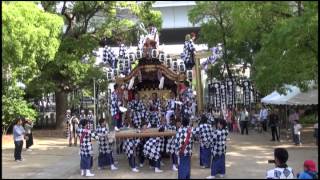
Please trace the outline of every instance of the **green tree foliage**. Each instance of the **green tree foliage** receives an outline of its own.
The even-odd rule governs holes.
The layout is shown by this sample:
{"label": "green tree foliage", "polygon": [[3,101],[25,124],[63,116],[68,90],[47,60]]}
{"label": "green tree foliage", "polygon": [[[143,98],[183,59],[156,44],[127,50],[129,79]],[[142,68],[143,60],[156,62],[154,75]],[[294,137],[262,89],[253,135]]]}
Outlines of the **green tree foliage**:
{"label": "green tree foliage", "polygon": [[122,13],[127,14],[133,16],[135,20],[128,19],[124,18],[125,19],[116,17],[109,20],[104,24],[105,26],[106,37],[110,38],[113,42],[122,43],[129,45],[136,43],[138,38],[137,35],[138,26],[140,22],[147,26],[150,24],[154,24],[160,31],[162,24],[161,12],[156,10],[152,10],[152,4],[156,1],[141,1],[138,3],[134,1],[117,1],[117,14]]}
{"label": "green tree foliage", "polygon": [[63,23],[63,19],[59,16],[47,13],[40,9],[33,2],[9,2],[7,3],[2,3],[2,54],[2,74],[2,123],[5,133],[7,128],[17,116],[22,116],[35,120],[37,113],[24,98],[25,92],[18,87],[17,83],[20,82],[24,83],[28,87],[33,78],[39,75],[40,71],[45,64],[53,60],[60,44],[60,36]]}
{"label": "green tree foliage", "polygon": [[[317,2],[303,2],[304,6],[303,12],[299,15],[298,14],[277,23],[271,33],[265,35],[261,40],[262,48],[256,55],[254,67],[255,67],[255,72],[253,78],[255,81],[257,86],[262,92],[269,93],[275,88],[281,92],[286,92],[282,85],[287,84],[291,84],[296,85],[303,90],[308,89],[308,80],[314,80],[318,81],[318,11]],[[267,81],[267,84],[263,83]]]}
{"label": "green tree foliage", "polygon": [[281,92],[284,92],[283,85],[288,84],[298,85],[301,89],[306,89],[306,84],[307,80],[318,80],[318,72],[317,68],[318,62],[318,10],[318,2],[287,1],[255,2],[241,1],[243,2],[197,2],[197,6],[189,12],[189,18],[193,23],[202,22],[200,40],[211,46],[219,42],[224,44],[226,55],[223,59],[223,62],[218,62],[211,74],[218,76],[219,69],[221,65],[231,63],[243,63],[245,68],[247,63],[251,64],[252,77],[259,91],[265,94],[270,92],[276,89]]}
{"label": "green tree foliage", "polygon": [[[42,1],[41,3],[44,9],[49,12],[58,14],[64,17],[65,23],[65,30],[62,37],[60,46],[54,61],[47,63],[42,72],[42,76],[38,78],[50,85],[47,87],[52,87],[52,91],[55,91],[56,97],[56,111],[57,127],[62,127],[63,124],[64,114],[67,107],[67,93],[69,93],[76,89],[83,88],[92,88],[92,79],[96,76],[90,72],[99,70],[102,74],[102,68],[94,69],[94,58],[92,51],[98,48],[100,41],[106,37],[115,37],[115,40],[121,40],[130,39],[132,32],[128,30],[135,24],[131,21],[117,18],[117,11],[122,10],[126,8],[134,13],[138,13],[138,19],[140,14],[147,13],[150,11],[142,11],[141,8],[150,3],[143,3],[142,7],[130,2],[104,1],[53,1]],[[62,8],[58,9],[58,3]],[[153,14],[146,17],[152,16],[155,13],[150,13]],[[87,55],[87,59],[83,57]]]}
{"label": "green tree foliage", "polygon": [[[230,2],[218,1],[197,1],[195,7],[190,10],[188,14],[190,21],[195,24],[197,23],[201,23],[200,38],[199,36],[198,42],[207,43],[209,47],[215,46],[219,43],[223,43],[223,54],[222,61],[218,61],[215,65],[209,68],[215,68],[211,71],[210,75],[214,76],[217,79],[221,79],[225,77],[223,73],[225,68],[227,72],[227,76],[230,77],[234,75],[231,65],[243,61],[243,59],[250,59],[249,54],[239,53],[239,51],[243,52],[239,48],[243,49],[247,49],[248,47],[246,43],[235,40],[234,35],[234,23],[231,14],[233,6]],[[223,70],[219,70],[222,66]]]}

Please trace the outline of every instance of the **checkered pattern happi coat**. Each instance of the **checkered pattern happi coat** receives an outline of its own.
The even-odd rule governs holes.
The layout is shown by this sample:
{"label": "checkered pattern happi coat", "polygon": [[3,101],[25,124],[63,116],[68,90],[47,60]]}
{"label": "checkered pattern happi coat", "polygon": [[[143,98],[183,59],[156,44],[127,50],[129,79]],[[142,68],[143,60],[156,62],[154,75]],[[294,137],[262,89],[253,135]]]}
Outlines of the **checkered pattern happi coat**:
{"label": "checkered pattern happi coat", "polygon": [[187,105],[186,103],[182,105],[182,109],[181,113],[182,117],[189,117],[190,118],[192,114],[192,107]]}
{"label": "checkered pattern happi coat", "polygon": [[89,121],[90,129],[91,130],[93,131],[94,129],[94,118],[92,114],[88,114],[90,115],[87,115],[87,120]]}
{"label": "checkered pattern happi coat", "polygon": [[119,109],[118,102],[120,101],[118,96],[116,92],[112,92],[111,97],[111,102],[110,100],[111,105],[110,106],[111,116],[113,116],[117,114],[120,110]]}
{"label": "checkered pattern happi coat", "polygon": [[[166,152],[169,153],[174,154],[175,152],[175,136],[172,137],[167,139]],[[177,127],[173,126],[168,125],[167,128],[169,130],[176,130],[176,128]]]}
{"label": "checkered pattern happi coat", "polygon": [[186,147],[183,153],[186,156],[191,156],[192,154],[193,138],[193,130],[192,128],[188,126],[189,127],[181,127],[179,128],[175,138],[175,151],[178,156],[179,154],[179,152],[185,141],[187,136],[187,132],[188,128],[191,128],[191,132],[190,136],[189,143]]}
{"label": "checkered pattern happi coat", "polygon": [[135,127],[141,127],[142,119],[143,118],[145,118],[147,113],[146,108],[144,104],[141,100],[133,100],[128,103],[128,108],[132,111],[131,118]]}
{"label": "checkered pattern happi coat", "polygon": [[183,59],[185,63],[188,62],[190,62],[192,60],[192,56],[195,50],[195,48],[193,42],[190,40],[186,41],[185,40],[183,54],[182,60]]}
{"label": "checkered pattern happi coat", "polygon": [[109,133],[108,129],[105,127],[101,127],[99,126],[96,130],[96,134],[98,135],[99,139],[98,143],[99,145],[99,152],[104,154],[109,153],[112,151],[111,146],[110,144],[107,136]]}
{"label": "checkered pattern happi coat", "polygon": [[98,137],[95,132],[91,131],[92,130],[82,128],[78,128],[77,131],[77,133],[80,138],[80,155],[83,156],[92,156],[93,153],[93,149],[91,139],[92,138],[98,139]]}
{"label": "checkered pattern happi coat", "polygon": [[195,129],[195,134],[199,140],[200,141],[200,145],[201,147],[210,148],[212,144],[211,142],[212,138],[213,130],[212,126],[210,124],[204,123],[206,124],[201,124],[197,127]]}
{"label": "checkered pattern happi coat", "polygon": [[159,110],[161,110],[161,107],[160,100],[158,99],[155,101],[152,100],[152,104],[149,104],[149,108],[150,112],[148,113],[149,117],[148,115],[148,120],[151,125],[154,124],[159,125],[160,123]]}
{"label": "checkered pattern happi coat", "polygon": [[[190,88],[186,89],[185,91],[183,91],[182,95],[183,99],[186,99],[186,101],[192,101],[193,97],[194,97],[193,92],[194,91]],[[185,101],[184,103],[186,103]]]}
{"label": "checkered pattern happi coat", "polygon": [[162,138],[158,137],[150,137],[146,142],[144,146],[144,148],[143,152],[146,158],[153,160],[157,160],[160,159],[161,146],[162,140],[163,142]]}
{"label": "checkered pattern happi coat", "polygon": [[168,110],[166,111],[171,110],[175,110],[175,99],[169,99],[167,102],[166,108]]}
{"label": "checkered pattern happi coat", "polygon": [[226,153],[226,139],[228,135],[228,129],[226,128],[224,129],[216,129],[213,133],[213,139],[212,143],[213,143],[212,151],[212,155],[215,156],[220,156]]}
{"label": "checkered pattern happi coat", "polygon": [[130,156],[135,156],[136,149],[140,142],[140,139],[129,138],[131,139],[126,139],[123,143],[123,150],[127,155],[128,158],[132,157]]}

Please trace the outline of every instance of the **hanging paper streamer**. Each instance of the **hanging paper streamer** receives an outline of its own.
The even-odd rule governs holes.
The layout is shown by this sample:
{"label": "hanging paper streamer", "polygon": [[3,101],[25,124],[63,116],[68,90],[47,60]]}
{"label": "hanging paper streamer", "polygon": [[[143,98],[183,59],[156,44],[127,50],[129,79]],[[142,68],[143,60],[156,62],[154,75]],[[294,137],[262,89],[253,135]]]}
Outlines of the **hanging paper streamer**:
{"label": "hanging paper streamer", "polygon": [[138,78],[139,82],[142,82],[142,74],[140,69],[138,72]]}
{"label": "hanging paper streamer", "polygon": [[131,90],[134,84],[135,77],[132,77],[129,84],[128,89]]}
{"label": "hanging paper streamer", "polygon": [[162,76],[162,73],[159,69],[157,72],[157,78],[160,82],[160,80]]}
{"label": "hanging paper streamer", "polygon": [[164,80],[165,78],[163,76],[160,78],[159,89],[163,89],[164,85]]}
{"label": "hanging paper streamer", "polygon": [[251,104],[250,97],[251,94],[250,89],[250,81],[248,80],[244,80],[243,83],[243,96],[244,100],[243,98],[244,105],[249,105]]}

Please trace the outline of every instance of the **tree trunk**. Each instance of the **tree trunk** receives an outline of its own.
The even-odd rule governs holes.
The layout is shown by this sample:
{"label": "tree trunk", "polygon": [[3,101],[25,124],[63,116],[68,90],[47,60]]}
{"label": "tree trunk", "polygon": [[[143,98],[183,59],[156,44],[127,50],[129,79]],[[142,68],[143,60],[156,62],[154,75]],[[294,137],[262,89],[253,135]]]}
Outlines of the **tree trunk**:
{"label": "tree trunk", "polygon": [[62,129],[64,126],[64,122],[65,114],[67,107],[67,93],[66,93],[62,91],[57,90],[56,92],[55,90],[56,106],[56,129]]}

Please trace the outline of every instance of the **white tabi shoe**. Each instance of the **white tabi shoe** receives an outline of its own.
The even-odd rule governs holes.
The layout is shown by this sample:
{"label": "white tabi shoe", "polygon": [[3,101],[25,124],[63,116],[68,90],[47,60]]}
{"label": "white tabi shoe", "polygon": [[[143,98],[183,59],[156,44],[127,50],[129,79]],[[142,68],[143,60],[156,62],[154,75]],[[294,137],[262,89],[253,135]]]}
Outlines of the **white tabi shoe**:
{"label": "white tabi shoe", "polygon": [[114,171],[114,170],[118,170],[118,168],[112,164],[111,166],[111,170]]}
{"label": "white tabi shoe", "polygon": [[175,166],[177,165],[173,165],[172,170],[174,171],[178,171],[177,167]]}
{"label": "white tabi shoe", "polygon": [[86,169],[86,175],[84,176],[91,177],[95,175],[91,173],[89,169]]}
{"label": "white tabi shoe", "polygon": [[85,174],[85,172],[82,168],[81,170],[81,176],[84,176]]}
{"label": "white tabi shoe", "polygon": [[207,177],[205,178],[207,179],[215,179],[215,176],[209,176]]}
{"label": "white tabi shoe", "polygon": [[132,171],[134,172],[138,172],[140,171],[136,168],[132,168]]}
{"label": "white tabi shoe", "polygon": [[162,173],[164,171],[159,169],[160,168],[155,168],[155,173]]}

